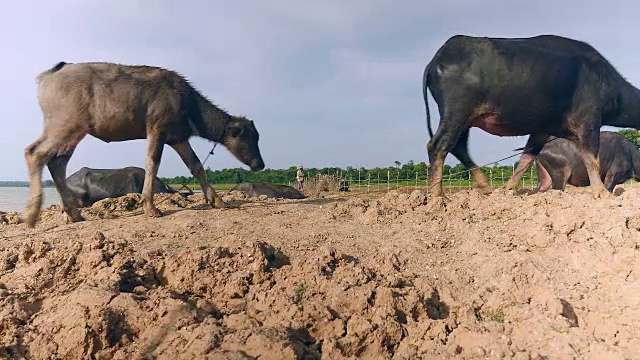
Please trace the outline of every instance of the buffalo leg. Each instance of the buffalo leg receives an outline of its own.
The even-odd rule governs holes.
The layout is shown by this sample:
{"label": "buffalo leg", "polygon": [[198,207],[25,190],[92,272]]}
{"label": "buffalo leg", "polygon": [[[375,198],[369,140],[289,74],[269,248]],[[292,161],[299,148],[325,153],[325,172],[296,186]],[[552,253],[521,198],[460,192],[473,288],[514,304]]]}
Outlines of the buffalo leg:
{"label": "buffalo leg", "polygon": [[533,154],[526,152],[521,155],[519,160],[518,167],[514,171],[512,175],[508,180],[504,187],[507,190],[513,190],[517,188],[519,182],[522,178],[527,170],[529,169],[533,162],[535,158]]}
{"label": "buffalo leg", "polygon": [[567,164],[566,166],[562,168],[563,172],[562,173],[562,177],[555,181],[554,180],[553,188],[558,190],[565,191],[566,187],[567,184],[570,178],[573,174],[573,169]]}
{"label": "buffalo leg", "polygon": [[468,169],[470,169],[473,181],[473,186],[478,189],[483,193],[487,194],[491,192],[491,189],[488,185],[486,177],[473,161],[470,157],[468,150],[468,143],[469,129],[466,129],[461,135],[459,139],[451,151],[452,154]]}
{"label": "buffalo leg", "polygon": [[564,191],[566,184],[572,173],[571,167],[567,160],[564,156],[547,152],[543,158],[541,153],[538,154],[536,161],[538,168],[538,172],[539,186],[538,191],[542,192],[552,188],[552,189]]}
{"label": "buffalo leg", "polygon": [[[608,198],[610,194],[605,187],[599,175],[599,162],[597,156],[594,155],[591,150],[587,149],[581,149],[581,152],[589,178],[590,185],[594,199],[604,198]],[[587,147],[592,148],[588,144]]]}
{"label": "buffalo leg", "polygon": [[[427,144],[427,148],[429,161],[433,168],[430,186],[433,187],[432,194],[435,197],[440,197],[447,200],[442,187],[442,181],[444,162],[448,153],[451,152],[455,156],[468,168],[475,167],[475,165],[469,156],[467,146],[469,130],[467,125],[474,110],[461,104],[453,106],[447,106],[446,110],[441,109],[440,113],[441,121],[437,131]],[[474,169],[472,172],[475,186],[486,189],[486,179],[479,169]]]}
{"label": "buffalo leg", "polygon": [[604,185],[608,192],[613,192],[614,187],[617,185],[615,180],[615,174],[614,174],[610,172],[608,173],[607,173],[604,181]]}
{"label": "buffalo leg", "polygon": [[[30,185],[29,199],[24,211],[25,222],[28,227],[33,228],[37,220],[41,210],[42,200],[42,183],[41,185],[43,167],[55,156],[63,156],[73,152],[78,142],[87,134],[75,129],[60,129],[56,134],[44,134],[30,145],[25,148],[24,156],[27,163]],[[81,219],[77,211],[73,212],[73,207],[64,206],[69,218],[77,221]],[[56,173],[57,165],[58,160],[53,160],[53,169],[52,176],[60,178]],[[64,191],[60,195],[65,206],[70,202],[64,203],[66,197]],[[61,192],[57,182],[56,186],[59,192]]]}
{"label": "buffalo leg", "polygon": [[443,192],[442,185],[442,178],[444,162],[447,153],[442,152],[432,155],[430,150],[429,152],[429,161],[433,169],[431,178],[430,187],[434,187],[431,192],[434,197],[441,197],[447,199]]}
{"label": "buffalo leg", "polygon": [[519,182],[530,167],[542,148],[548,137],[543,135],[531,135],[528,140],[525,146],[525,149],[520,158],[518,166],[512,175],[508,180],[504,187],[505,190],[513,190],[517,188]]}
{"label": "buffalo leg", "polygon": [[627,172],[627,173],[616,170],[621,168],[614,164],[607,174],[604,181],[604,185],[607,190],[612,194],[614,189],[618,184],[624,183],[627,179],[631,178],[631,174]]}
{"label": "buffalo leg", "polygon": [[[445,158],[457,142],[464,129],[448,128],[446,120],[443,126],[439,126],[438,130],[430,140],[427,145],[429,161],[433,168],[430,186],[433,187],[432,192],[433,197],[439,197],[448,200],[443,191],[442,184],[442,177]],[[450,122],[455,124],[455,120]]]}
{"label": "buffalo leg", "polygon": [[547,191],[551,187],[553,182],[552,178],[550,174],[540,160],[536,160],[536,162],[538,170],[538,191],[541,192]]}
{"label": "buffalo leg", "polygon": [[611,193],[607,191],[600,177],[598,153],[599,147],[599,129],[594,127],[586,129],[582,128],[578,133],[578,138],[579,142],[577,144],[580,150],[589,179],[590,185],[594,199],[612,197]]}
{"label": "buffalo leg", "polygon": [[68,163],[73,153],[74,149],[70,149],[65,155],[57,155],[53,157],[47,162],[47,166],[51,174],[62,201],[64,210],[67,214],[68,221],[72,222],[85,221],[78,211],[76,201],[67,184],[66,179],[66,171]]}
{"label": "buffalo leg", "polygon": [[567,183],[572,175],[572,169],[570,168],[570,164],[560,168],[561,173],[556,175],[558,176],[552,176],[552,188],[556,190],[565,191]]}
{"label": "buffalo leg", "polygon": [[150,217],[159,217],[163,215],[161,211],[154,206],[153,199],[153,191],[158,170],[163,150],[164,144],[159,135],[149,134],[148,139],[148,143],[147,156],[145,170],[145,176],[142,193],[142,199],[143,201],[145,214]]}
{"label": "buffalo leg", "polygon": [[206,175],[202,164],[188,141],[186,141],[176,144],[170,145],[178,154],[190,171],[192,175],[198,179],[206,200],[213,208],[224,208],[225,206],[224,202],[222,199],[209,184],[206,178]]}
{"label": "buffalo leg", "polygon": [[29,199],[24,211],[25,222],[28,227],[32,228],[34,227],[40,212],[42,204],[42,187],[41,185],[42,171],[46,161],[53,151],[45,148],[48,140],[44,135],[25,148],[25,157],[27,164],[30,182],[30,186]]}

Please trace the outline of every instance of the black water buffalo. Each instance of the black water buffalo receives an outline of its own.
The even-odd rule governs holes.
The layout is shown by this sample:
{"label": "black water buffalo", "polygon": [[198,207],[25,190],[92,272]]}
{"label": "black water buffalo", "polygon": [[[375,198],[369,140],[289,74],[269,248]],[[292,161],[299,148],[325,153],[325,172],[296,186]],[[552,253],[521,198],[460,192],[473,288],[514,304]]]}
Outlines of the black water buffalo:
{"label": "black water buffalo", "polygon": [[[640,91],[625,80],[601,54],[587,43],[555,35],[543,35],[527,38],[494,38],[457,35],[450,38],[441,46],[425,69],[423,76],[423,92],[427,115],[427,125],[430,138],[427,147],[430,163],[433,167],[433,195],[445,198],[442,188],[442,171],[446,155],[450,152],[467,168],[471,168],[475,187],[488,191],[486,178],[470,158],[467,145],[470,127],[477,127],[496,136],[515,136],[530,135],[516,172],[505,185],[505,189],[513,189],[549,137],[556,136],[574,141],[580,150],[595,198],[612,196],[606,190],[599,176],[597,153],[599,148],[599,133],[601,125],[640,128]],[[433,136],[426,90],[430,90],[439,108],[440,121],[437,131]]]}
{"label": "black water buffalo", "polygon": [[[573,142],[562,138],[556,138],[544,145],[536,159],[538,170],[539,191],[545,191],[551,188],[563,191],[567,183],[574,186],[586,186],[590,184],[588,175],[578,148]],[[613,192],[614,187],[632,178],[640,181],[640,152],[637,147],[620,134],[604,130],[600,135],[600,145],[598,155],[600,166],[600,178],[609,192]]]}
{"label": "black water buffalo", "polygon": [[286,185],[262,183],[242,183],[230,189],[244,192],[248,197],[258,197],[264,195],[270,198],[302,199],[306,198],[301,192],[296,189]]}
{"label": "black water buffalo", "polygon": [[[113,198],[122,196],[132,193],[141,193],[144,187],[145,173],[144,169],[137,167],[128,167],[116,169],[95,169],[83,167],[67,178],[67,184],[79,207],[87,207],[100,200],[107,198]],[[161,182],[157,177],[154,182],[153,193],[175,193],[175,190]]]}

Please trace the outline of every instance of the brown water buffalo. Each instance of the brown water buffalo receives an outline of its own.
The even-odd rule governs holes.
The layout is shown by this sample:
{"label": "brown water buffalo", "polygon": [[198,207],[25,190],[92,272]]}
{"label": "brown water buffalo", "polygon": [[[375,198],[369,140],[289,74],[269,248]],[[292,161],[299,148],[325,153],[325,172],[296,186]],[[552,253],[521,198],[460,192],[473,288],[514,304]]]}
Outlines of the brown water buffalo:
{"label": "brown water buffalo", "polygon": [[[109,198],[114,198],[124,196],[130,193],[142,193],[145,179],[145,169],[137,167],[129,167],[114,169],[95,169],[83,167],[71,175],[67,179],[67,185],[70,191],[77,201],[78,207],[87,207],[102,199]],[[177,191],[166,185],[157,177],[154,182],[153,193],[175,193]]]}
{"label": "brown water buffalo", "polygon": [[262,170],[265,166],[258,146],[259,134],[253,122],[244,117],[233,116],[213,104],[178,73],[158,67],[125,65],[110,63],[80,63],[76,64],[61,62],[38,75],[38,100],[44,116],[44,130],[41,136],[25,149],[30,181],[30,198],[25,210],[25,221],[29,227],[34,227],[40,212],[42,200],[41,178],[43,166],[47,165],[62,199],[64,209],[71,222],[83,220],[71,198],[66,181],[66,167],[78,143],[87,135],[91,135],[105,142],[116,142],[147,138],[147,157],[142,195],[146,215],[154,217],[163,215],[153,204],[152,192],[165,143],[177,152],[192,174],[198,178],[208,203],[215,207],[224,207],[224,202],[208,184],[202,164],[189,143],[190,136],[198,136],[223,145],[238,159],[255,171]]}
{"label": "brown water buffalo", "polygon": [[[516,172],[505,185],[505,189],[513,189],[549,137],[554,136],[568,139],[576,143],[585,166],[595,198],[611,196],[600,179],[598,157],[600,127],[605,125],[640,128],[640,91],[623,78],[617,71],[596,49],[584,42],[556,35],[543,35],[526,38],[494,38],[457,35],[450,38],[441,46],[426,67],[423,76],[423,93],[427,116],[427,126],[430,137],[427,147],[430,164],[433,168],[432,177],[433,195],[446,198],[442,189],[442,171],[446,156],[450,151],[472,174],[475,187],[488,190],[486,178],[469,156],[468,144],[469,128],[476,127],[496,136],[515,136],[530,135]],[[440,121],[436,134],[432,133],[427,95],[429,89],[439,108]]]}
{"label": "brown water buffalo", "polygon": [[[573,142],[562,138],[554,138],[553,140],[545,144],[536,159],[538,170],[539,191],[545,191],[551,188],[564,191],[566,183],[578,187],[587,186],[591,184],[579,150]],[[613,192],[614,187],[632,178],[640,182],[640,152],[637,147],[620,134],[603,130],[600,134],[600,145],[598,154],[600,178],[609,192]]]}
{"label": "brown water buffalo", "polygon": [[263,183],[240,183],[230,190],[235,190],[244,192],[248,197],[257,197],[264,195],[270,198],[302,199],[306,198],[301,192],[294,188],[286,185]]}

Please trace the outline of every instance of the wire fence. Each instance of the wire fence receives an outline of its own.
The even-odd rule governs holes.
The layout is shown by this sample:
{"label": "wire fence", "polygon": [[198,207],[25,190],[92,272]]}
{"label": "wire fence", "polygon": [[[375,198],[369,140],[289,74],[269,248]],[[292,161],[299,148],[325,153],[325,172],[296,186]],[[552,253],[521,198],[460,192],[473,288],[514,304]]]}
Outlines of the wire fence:
{"label": "wire fence", "polygon": [[[371,173],[370,171],[354,169],[350,171],[339,170],[334,172],[319,173],[312,177],[305,177],[303,184],[303,189],[310,189],[323,188],[323,190],[331,190],[355,192],[389,191],[403,189],[420,189],[429,192],[430,188],[430,170],[428,167],[424,172],[406,171],[396,169],[383,172]],[[473,183],[471,172],[467,170],[462,170],[458,167],[452,168],[444,169],[442,181],[443,189],[446,193],[452,193],[473,188]],[[507,167],[481,168],[487,179],[489,186],[493,188],[502,187],[514,173],[516,166],[512,165]],[[523,175],[519,182],[519,188],[534,190],[538,188],[538,180],[537,167],[535,162]],[[294,180],[287,183],[288,186],[296,187],[298,183]],[[624,183],[637,183],[637,181],[630,179]]]}

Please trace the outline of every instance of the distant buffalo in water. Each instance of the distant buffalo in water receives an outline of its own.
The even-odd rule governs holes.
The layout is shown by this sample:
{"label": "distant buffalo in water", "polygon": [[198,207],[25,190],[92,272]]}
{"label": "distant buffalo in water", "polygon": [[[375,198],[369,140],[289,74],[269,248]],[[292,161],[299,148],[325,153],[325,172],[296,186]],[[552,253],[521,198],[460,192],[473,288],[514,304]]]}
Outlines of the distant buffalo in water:
{"label": "distant buffalo in water", "polygon": [[304,199],[305,197],[301,192],[296,189],[286,185],[262,183],[241,183],[234,187],[232,190],[244,192],[247,196],[252,197],[267,196],[267,198],[275,198],[298,199]]}
{"label": "distant buffalo in water", "polygon": [[[95,169],[84,167],[68,177],[67,182],[69,188],[79,207],[87,207],[102,199],[109,198],[114,198],[124,196],[130,193],[142,193],[144,185],[145,175],[145,170],[138,167],[129,167],[114,169]],[[161,182],[157,177],[154,182],[153,193],[175,193],[175,190]]]}

